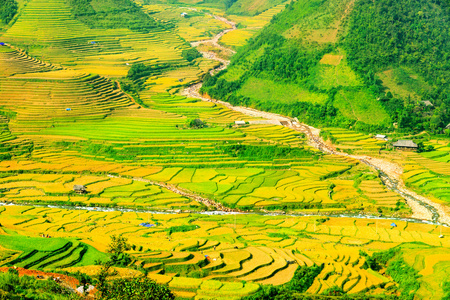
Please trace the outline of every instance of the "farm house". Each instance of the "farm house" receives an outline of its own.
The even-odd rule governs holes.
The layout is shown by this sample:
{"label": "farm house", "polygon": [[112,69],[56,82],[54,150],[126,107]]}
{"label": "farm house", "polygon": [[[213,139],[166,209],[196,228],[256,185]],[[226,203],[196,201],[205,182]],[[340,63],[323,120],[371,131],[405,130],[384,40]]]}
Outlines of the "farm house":
{"label": "farm house", "polygon": [[411,140],[400,140],[394,143],[393,142],[393,147],[398,150],[416,150],[418,147],[418,145]]}
{"label": "farm house", "polygon": [[75,191],[77,193],[82,194],[87,192],[87,190],[85,186],[81,185],[74,185],[73,187],[73,191]]}
{"label": "farm house", "polygon": [[382,140],[387,141],[388,139],[386,135],[378,134],[374,137],[374,138],[378,140]]}

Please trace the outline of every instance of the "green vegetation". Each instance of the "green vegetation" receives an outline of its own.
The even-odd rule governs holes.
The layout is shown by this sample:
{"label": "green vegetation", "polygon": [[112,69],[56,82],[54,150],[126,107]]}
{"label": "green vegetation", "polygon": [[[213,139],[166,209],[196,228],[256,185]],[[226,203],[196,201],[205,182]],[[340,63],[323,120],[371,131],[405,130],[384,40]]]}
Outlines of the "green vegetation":
{"label": "green vegetation", "polygon": [[[46,272],[74,274],[81,284],[94,283],[105,299],[164,298],[209,299],[335,299],[386,299],[407,298],[440,299],[450,292],[446,283],[450,267],[448,259],[449,239],[439,237],[449,235],[448,228],[402,219],[412,214],[404,199],[384,185],[378,173],[351,156],[329,155],[311,147],[309,133],[301,126],[282,126],[241,109],[232,110],[219,102],[194,100],[178,93],[204,78],[203,93],[237,104],[279,112],[316,125],[327,125],[320,134],[337,145],[338,152],[389,159],[405,168],[402,178],[407,185],[444,200],[449,199],[450,146],[425,135],[407,137],[419,143],[421,152],[393,152],[387,142],[375,139],[373,133],[387,134],[397,140],[403,131],[416,130],[422,115],[442,124],[435,112],[448,113],[434,95],[443,96],[445,75],[439,84],[430,81],[431,77],[396,57],[379,67],[374,57],[365,70],[357,67],[354,50],[347,45],[360,25],[351,0],[300,0],[284,5],[281,0],[207,0],[199,2],[187,0],[66,0],[20,0],[20,13],[2,29],[2,39],[7,45],[0,48],[0,85],[2,100],[0,111],[0,196],[7,205],[0,206],[0,267],[16,266]],[[220,37],[218,43],[240,47],[229,68],[212,77],[210,71],[220,64],[199,54],[212,51],[225,60],[232,53],[205,43],[194,49],[189,43],[206,40],[232,25],[217,16],[228,16],[239,28]],[[351,218],[352,214],[395,216],[396,227],[386,218]],[[436,2],[419,20],[426,25],[441,2]],[[230,213],[215,212],[223,206],[242,212]],[[395,12],[388,12],[389,22],[396,23]],[[86,186],[86,193],[77,193],[77,184]],[[376,38],[383,42],[386,38],[378,31]],[[404,114],[410,104],[414,113]],[[424,244],[404,244],[418,240]],[[429,42],[418,46],[429,49]],[[383,10],[390,4],[382,0]],[[421,64],[438,62],[426,59]],[[415,103],[430,98],[430,103]],[[435,72],[428,65],[425,72]],[[346,217],[332,217],[342,212]]]}
{"label": "green vegetation", "polygon": [[292,280],[288,283],[287,288],[291,291],[299,292],[301,293],[305,292],[310,288],[313,283],[315,279],[322,271],[324,267],[323,265],[319,266],[315,265],[311,267],[301,267],[297,269]]}
{"label": "green vegetation", "polygon": [[74,240],[70,240],[59,238],[44,238],[26,237],[19,235],[2,235],[0,238],[0,245],[7,249],[13,250],[17,255],[10,256],[12,259],[5,264],[9,266],[16,266],[33,269],[55,269],[76,266],[84,266],[93,264],[99,260],[103,260],[108,256],[91,246]]}
{"label": "green vegetation", "polygon": [[[368,132],[399,130],[405,132],[429,130],[440,134],[450,121],[447,77],[450,70],[447,51],[449,42],[448,21],[449,7],[445,2],[433,3],[424,0],[419,2],[397,1],[392,9],[390,1],[379,1],[375,4],[368,0],[354,4],[344,1],[338,4],[333,1],[299,1],[289,4],[285,10],[273,18],[270,24],[236,54],[229,69],[211,78],[206,76],[203,91],[213,97],[225,100],[236,105],[245,105],[290,115],[311,124],[322,126],[352,127],[357,130]],[[292,96],[286,91],[295,91]],[[423,103],[430,100],[432,105]],[[320,10],[326,17],[319,15]]]}
{"label": "green vegetation", "polygon": [[189,62],[191,62],[197,58],[202,57],[202,54],[195,48],[190,48],[182,51],[182,56]]}
{"label": "green vegetation", "polygon": [[18,8],[17,2],[14,0],[0,0],[0,20],[3,24],[7,24],[13,19],[17,12]]}
{"label": "green vegetation", "polygon": [[401,297],[406,300],[413,300],[416,292],[420,287],[420,283],[417,279],[421,276],[418,275],[416,270],[407,264],[405,262],[402,258],[398,258],[390,262],[386,271],[387,274],[392,277],[395,281],[399,283],[401,290]]}
{"label": "green vegetation", "polygon": [[130,279],[117,279],[107,283],[109,284],[104,289],[100,290],[102,299],[108,300],[125,299],[135,300],[148,299],[152,299],[171,300],[175,299],[174,294],[170,291],[168,287],[157,283],[147,278],[132,278]]}
{"label": "green vegetation", "polygon": [[188,120],[188,124],[189,128],[198,129],[207,127],[206,123],[199,119],[195,119],[191,120]]}
{"label": "green vegetation", "polygon": [[194,230],[198,228],[200,228],[196,225],[182,225],[180,226],[174,226],[167,229],[167,232],[169,235],[176,232],[186,232]]}
{"label": "green vegetation", "polygon": [[[398,1],[394,3],[390,1],[380,1],[374,2],[367,0],[356,2],[349,23],[349,34],[345,37],[344,46],[348,54],[349,63],[364,79],[369,87],[382,96],[384,92],[376,78],[375,73],[394,67],[403,66],[410,68],[425,79],[428,84],[436,87],[432,89],[416,89],[414,92],[420,95],[423,100],[431,100],[435,108],[428,112],[424,113],[420,102],[405,101],[403,109],[394,103],[399,101],[389,93],[381,99],[389,113],[393,116],[394,121],[398,120],[400,128],[417,131],[425,129],[438,132],[450,122],[448,111],[450,104],[448,100],[448,84],[445,79],[450,73],[448,49],[450,37],[448,29],[449,23],[448,17],[449,11],[448,3],[444,2],[420,1]],[[408,75],[403,75],[399,80],[399,85],[414,80]]]}
{"label": "green vegetation", "polygon": [[[402,257],[402,247],[394,248],[381,252],[377,252],[370,256],[365,253],[361,254],[366,257],[364,267],[377,271],[382,268],[386,268],[386,273],[393,278],[393,280],[399,284],[401,292],[401,299],[410,300],[415,299],[415,295],[420,287],[420,281],[418,280],[421,276],[418,273],[412,266],[408,265]],[[408,248],[408,245],[404,246]]]}
{"label": "green vegetation", "polygon": [[[160,26],[156,21],[142,11],[133,1],[125,0],[68,0],[71,7],[73,16],[90,27],[90,28],[105,29],[127,28],[131,30],[146,33],[159,26]],[[120,18],[116,17],[120,14]]]}
{"label": "green vegetation", "polygon": [[233,145],[226,145],[219,147],[223,152],[236,157],[244,158],[248,160],[254,161],[261,160],[278,159],[299,158],[310,158],[316,161],[320,156],[320,155],[307,150],[302,148],[295,148],[275,146],[259,146],[240,144],[235,144]]}
{"label": "green vegetation", "polygon": [[[336,25],[336,21],[347,7],[348,2],[326,1],[296,1],[287,5],[285,10],[274,17],[269,25],[265,28],[233,57],[231,66],[226,70],[213,77],[205,76],[202,91],[213,97],[225,100],[234,105],[252,106],[262,110],[276,112],[295,117],[310,124],[321,126],[328,125],[343,127],[353,126],[357,130],[372,131],[391,127],[391,119],[375,96],[359,78],[357,74],[349,68],[343,52],[332,29]],[[331,36],[323,41],[314,35]],[[327,17],[319,16],[322,10]],[[228,76],[229,72],[236,75]]]}
{"label": "green vegetation", "polygon": [[443,283],[443,289],[445,294],[443,298],[441,299],[444,300],[449,300],[450,298],[450,281],[447,281]]}
{"label": "green vegetation", "polygon": [[0,273],[0,299],[11,300],[58,300],[73,299],[71,300],[79,299],[79,297],[67,288],[50,279],[48,280],[40,280],[30,276],[20,276],[16,270],[12,269],[8,269],[8,272]]}

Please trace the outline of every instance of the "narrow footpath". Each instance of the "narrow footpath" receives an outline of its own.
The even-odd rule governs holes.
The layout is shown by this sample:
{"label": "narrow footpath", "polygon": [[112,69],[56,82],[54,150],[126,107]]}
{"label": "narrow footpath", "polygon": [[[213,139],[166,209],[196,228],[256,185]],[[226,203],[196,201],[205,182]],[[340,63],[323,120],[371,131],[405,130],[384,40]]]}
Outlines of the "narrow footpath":
{"label": "narrow footpath", "polygon": [[[153,181],[139,177],[133,177],[132,180],[135,181],[143,182],[158,186],[164,188],[182,196],[196,201],[202,203],[210,209],[212,208],[218,211],[229,212],[242,212],[241,210],[229,208],[224,206],[218,202],[200,196],[194,193],[180,188],[174,185],[160,182]],[[108,174],[107,176],[111,178],[122,178],[124,177]]]}

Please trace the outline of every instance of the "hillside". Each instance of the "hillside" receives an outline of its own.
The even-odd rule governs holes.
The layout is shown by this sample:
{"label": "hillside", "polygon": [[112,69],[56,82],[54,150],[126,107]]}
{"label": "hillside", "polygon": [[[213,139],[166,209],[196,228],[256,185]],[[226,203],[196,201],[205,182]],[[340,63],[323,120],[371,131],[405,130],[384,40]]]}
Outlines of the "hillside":
{"label": "hillside", "polygon": [[[450,210],[450,138],[425,133],[389,133],[390,140],[377,139],[366,131],[388,132],[396,121],[406,132],[404,118],[391,113],[406,101],[423,101],[436,86],[421,66],[424,62],[393,64],[402,55],[380,64],[393,45],[389,44],[375,53],[351,40],[361,40],[360,23],[374,17],[364,13],[372,3],[341,0],[284,2],[280,0],[16,0],[6,14],[1,9],[0,62],[0,298],[33,293],[44,300],[46,288],[60,289],[44,279],[62,272],[74,284],[89,283],[97,286],[97,299],[104,299],[109,292],[143,290],[143,283],[171,290],[178,299],[248,300],[253,299],[375,299],[379,300],[440,299],[449,296]],[[391,139],[414,139],[425,152],[392,150]],[[29,288],[12,289],[9,280],[29,282]],[[421,111],[430,119],[438,109],[436,100],[429,100],[437,106]],[[20,275],[34,275],[32,279],[2,272],[16,267]],[[287,115],[321,125],[320,129],[299,122]],[[434,3],[425,20],[442,10]],[[427,46],[423,44],[415,55],[426,57]],[[204,89],[212,98],[198,94],[204,78]],[[358,50],[371,59],[358,61]],[[385,35],[372,29],[373,40]],[[241,106],[235,106],[213,98],[220,98]],[[74,292],[67,297],[79,299]],[[109,297],[134,300],[130,297]]]}
{"label": "hillside", "polygon": [[[240,49],[227,70],[211,79],[206,78],[203,90],[215,98],[225,99],[231,103],[250,105],[265,110],[270,110],[296,117],[311,124],[346,127],[363,130],[392,130],[398,127],[399,131],[416,131],[424,129],[439,132],[449,123],[446,79],[449,75],[448,34],[448,7],[444,2],[424,1],[415,2],[407,1],[312,1],[301,0],[292,3],[244,47]],[[424,100],[430,100],[433,105],[425,106]]]}

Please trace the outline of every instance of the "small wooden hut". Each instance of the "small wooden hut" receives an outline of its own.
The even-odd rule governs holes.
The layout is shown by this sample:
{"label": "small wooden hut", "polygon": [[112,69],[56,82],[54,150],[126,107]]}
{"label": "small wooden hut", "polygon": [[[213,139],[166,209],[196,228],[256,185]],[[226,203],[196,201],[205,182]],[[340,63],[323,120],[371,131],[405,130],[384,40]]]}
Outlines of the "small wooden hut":
{"label": "small wooden hut", "polygon": [[398,150],[416,150],[418,147],[418,145],[411,140],[398,140],[397,142],[393,143],[393,147]]}
{"label": "small wooden hut", "polygon": [[73,187],[73,191],[74,191],[79,194],[82,194],[87,193],[87,190],[85,186],[81,185],[74,185]]}

